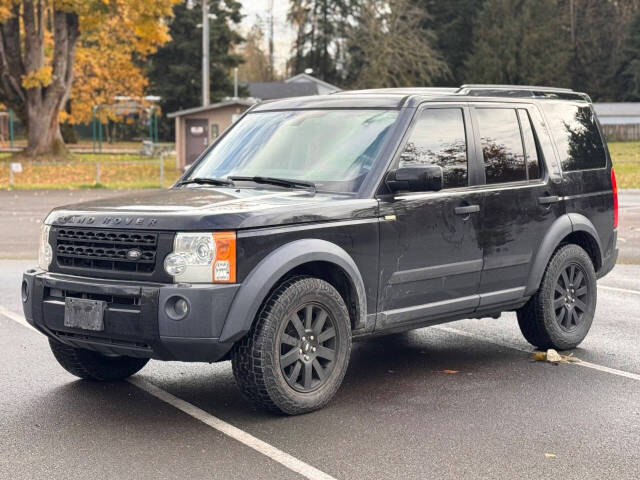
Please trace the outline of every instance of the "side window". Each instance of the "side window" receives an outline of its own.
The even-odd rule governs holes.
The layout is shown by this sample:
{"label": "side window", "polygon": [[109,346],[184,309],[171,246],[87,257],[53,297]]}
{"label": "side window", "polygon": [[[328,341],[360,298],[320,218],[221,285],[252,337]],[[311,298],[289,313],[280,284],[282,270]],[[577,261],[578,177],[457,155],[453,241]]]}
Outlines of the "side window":
{"label": "side window", "polygon": [[592,110],[589,106],[581,106],[564,103],[541,102],[549,121],[551,132],[559,152],[563,171],[571,171],[598,168],[606,167],[606,156],[602,139],[598,130]]}
{"label": "side window", "polygon": [[524,153],[518,120],[515,109],[501,108],[477,108],[477,112],[486,176],[486,183],[489,184],[527,180],[527,174]]}
{"label": "side window", "polygon": [[541,175],[540,164],[537,147],[530,119],[528,112],[523,109],[518,109],[518,114],[522,131],[525,150],[527,172],[529,180],[539,179]]}
{"label": "side window", "polygon": [[423,165],[433,164],[441,166],[443,170],[443,188],[467,187],[467,148],[464,119],[462,109],[456,108],[435,108],[424,110],[417,121],[409,140],[401,157],[400,166]]}

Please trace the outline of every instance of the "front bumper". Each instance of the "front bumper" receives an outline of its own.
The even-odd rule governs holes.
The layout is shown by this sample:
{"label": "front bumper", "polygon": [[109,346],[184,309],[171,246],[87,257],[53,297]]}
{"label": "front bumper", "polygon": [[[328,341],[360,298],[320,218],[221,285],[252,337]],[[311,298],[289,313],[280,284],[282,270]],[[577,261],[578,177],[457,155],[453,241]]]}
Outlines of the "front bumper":
{"label": "front bumper", "polygon": [[[94,350],[103,353],[169,360],[212,362],[225,358],[234,343],[222,343],[218,340],[239,285],[158,284],[115,280],[105,280],[58,274],[32,269],[23,274],[22,297],[25,316],[30,324],[46,335],[68,345]],[[67,327],[64,323],[65,299],[69,296],[107,301],[107,306],[104,315],[104,330],[99,332]],[[184,318],[177,321],[168,306],[177,297],[183,298],[189,306],[188,312]]]}

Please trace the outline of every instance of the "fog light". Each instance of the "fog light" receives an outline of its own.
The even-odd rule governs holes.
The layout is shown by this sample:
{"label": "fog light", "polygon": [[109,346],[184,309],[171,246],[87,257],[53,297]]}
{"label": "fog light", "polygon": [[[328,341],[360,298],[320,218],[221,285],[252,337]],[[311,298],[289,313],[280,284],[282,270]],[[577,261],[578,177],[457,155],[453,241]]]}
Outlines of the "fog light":
{"label": "fog light", "polygon": [[181,317],[187,316],[189,308],[188,304],[185,299],[180,298],[175,302],[174,307],[175,314]]}
{"label": "fog light", "polygon": [[175,296],[168,299],[165,305],[165,312],[168,317],[173,320],[179,321],[187,317],[189,313],[190,307],[189,302],[184,298],[180,296]]}

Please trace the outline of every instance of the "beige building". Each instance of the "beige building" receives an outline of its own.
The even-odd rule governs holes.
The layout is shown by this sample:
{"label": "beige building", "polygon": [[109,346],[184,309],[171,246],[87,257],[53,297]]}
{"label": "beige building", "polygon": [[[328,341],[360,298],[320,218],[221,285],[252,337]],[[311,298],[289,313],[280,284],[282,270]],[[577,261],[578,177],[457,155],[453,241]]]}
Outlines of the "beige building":
{"label": "beige building", "polygon": [[168,114],[168,118],[175,118],[175,142],[177,157],[177,167],[181,169],[192,163],[213,140],[228,127],[246,110],[256,102],[252,99],[234,99],[208,105],[204,107],[197,107]]}

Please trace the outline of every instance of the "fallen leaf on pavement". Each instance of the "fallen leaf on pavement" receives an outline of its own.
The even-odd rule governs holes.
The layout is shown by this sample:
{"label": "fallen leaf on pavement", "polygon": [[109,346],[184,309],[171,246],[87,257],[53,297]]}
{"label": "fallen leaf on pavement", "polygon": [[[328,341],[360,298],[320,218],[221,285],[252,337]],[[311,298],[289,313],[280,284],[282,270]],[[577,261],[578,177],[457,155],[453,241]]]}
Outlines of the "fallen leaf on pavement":
{"label": "fallen leaf on pavement", "polygon": [[557,458],[557,456],[555,454],[551,453],[546,453],[544,454],[546,458]]}
{"label": "fallen leaf on pavement", "polygon": [[580,359],[573,357],[573,354],[566,355],[560,354],[554,349],[549,349],[545,352],[534,352],[531,358],[535,361],[541,361],[558,364],[559,363],[569,363],[580,362]]}

